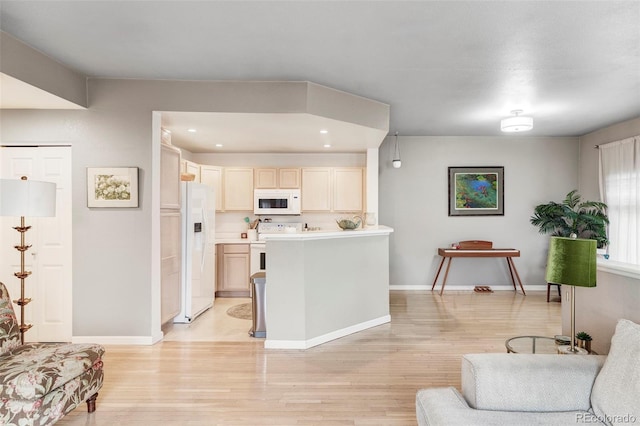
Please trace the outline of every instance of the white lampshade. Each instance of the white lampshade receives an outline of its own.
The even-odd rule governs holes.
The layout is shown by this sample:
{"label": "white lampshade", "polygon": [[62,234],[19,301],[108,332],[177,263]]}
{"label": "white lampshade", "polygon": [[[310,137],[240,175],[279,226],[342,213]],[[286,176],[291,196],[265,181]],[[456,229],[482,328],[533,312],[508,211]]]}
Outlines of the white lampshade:
{"label": "white lampshade", "polygon": [[13,179],[0,179],[0,216],[5,216],[46,217],[55,216],[56,208],[56,184],[51,182]]}
{"label": "white lampshade", "polygon": [[523,111],[519,110],[512,111],[515,116],[507,118],[501,120],[501,131],[506,132],[517,132],[528,131],[533,128],[533,119],[530,117],[518,116]]}

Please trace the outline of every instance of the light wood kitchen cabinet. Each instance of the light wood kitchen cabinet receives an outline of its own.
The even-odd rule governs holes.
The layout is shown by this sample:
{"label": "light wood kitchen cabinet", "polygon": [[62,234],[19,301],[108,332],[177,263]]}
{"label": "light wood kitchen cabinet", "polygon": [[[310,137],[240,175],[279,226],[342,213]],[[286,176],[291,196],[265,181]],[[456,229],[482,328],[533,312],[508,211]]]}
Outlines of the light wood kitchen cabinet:
{"label": "light wood kitchen cabinet", "polygon": [[216,297],[249,297],[250,280],[249,278],[250,268],[250,263],[249,244],[219,244],[217,250],[217,268],[218,274]]}
{"label": "light wood kitchen cabinet", "polygon": [[160,169],[160,240],[161,274],[160,280],[161,286],[161,324],[167,323],[180,313],[181,305],[181,273],[182,269],[181,258],[182,251],[181,228],[181,198],[180,175],[181,171],[180,150],[167,144],[161,144]]}
{"label": "light wood kitchen cabinet", "polygon": [[179,210],[175,211],[166,210],[161,212],[160,217],[161,241],[160,245],[161,263],[161,323],[163,324],[171,321],[180,313],[181,307],[181,255],[182,251],[181,240],[181,215]]}
{"label": "light wood kitchen cabinet", "polygon": [[332,177],[332,168],[313,168],[302,168],[301,207],[302,211],[331,211]]}
{"label": "light wood kitchen cabinet", "polygon": [[223,207],[225,211],[253,211],[253,191],[254,185],[253,168],[224,168],[223,191],[223,197],[224,203]]}
{"label": "light wood kitchen cabinet", "polygon": [[340,167],[332,168],[302,168],[302,188],[301,195],[303,212],[362,212],[364,204],[364,169],[360,167]]}
{"label": "light wood kitchen cabinet", "polygon": [[362,212],[364,204],[363,200],[364,188],[363,168],[357,167],[350,167],[346,168],[334,168],[333,173],[333,199],[332,210],[336,212]]}
{"label": "light wood kitchen cabinet", "polygon": [[194,181],[199,183],[200,181],[200,168],[199,164],[193,162],[188,160],[182,160],[182,172],[195,175],[195,177]]}
{"label": "light wood kitchen cabinet", "polygon": [[254,170],[255,180],[255,189],[274,189],[278,187],[278,183],[277,179],[278,175],[278,170],[275,168],[257,168]]}
{"label": "light wood kitchen cabinet", "polygon": [[300,168],[256,168],[254,171],[256,189],[296,189],[300,188]]}
{"label": "light wood kitchen cabinet", "polygon": [[216,212],[224,211],[223,198],[223,168],[221,167],[205,165],[200,165],[200,182],[214,188]]}
{"label": "light wood kitchen cabinet", "polygon": [[180,157],[180,150],[170,145],[161,144],[160,173],[160,209],[180,209],[180,174],[181,170]]}
{"label": "light wood kitchen cabinet", "polygon": [[278,171],[278,187],[284,189],[297,189],[301,187],[301,172],[300,168],[279,168]]}

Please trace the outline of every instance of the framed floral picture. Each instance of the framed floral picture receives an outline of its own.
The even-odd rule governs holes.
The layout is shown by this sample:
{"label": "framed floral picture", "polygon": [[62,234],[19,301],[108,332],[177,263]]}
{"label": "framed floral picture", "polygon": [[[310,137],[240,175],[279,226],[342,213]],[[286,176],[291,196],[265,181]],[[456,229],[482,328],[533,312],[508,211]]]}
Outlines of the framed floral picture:
{"label": "framed floral picture", "polygon": [[449,179],[449,216],[473,216],[504,215],[504,167],[448,167]]}
{"label": "framed floral picture", "polygon": [[118,167],[116,168],[87,168],[87,195],[88,207],[138,207],[138,167]]}

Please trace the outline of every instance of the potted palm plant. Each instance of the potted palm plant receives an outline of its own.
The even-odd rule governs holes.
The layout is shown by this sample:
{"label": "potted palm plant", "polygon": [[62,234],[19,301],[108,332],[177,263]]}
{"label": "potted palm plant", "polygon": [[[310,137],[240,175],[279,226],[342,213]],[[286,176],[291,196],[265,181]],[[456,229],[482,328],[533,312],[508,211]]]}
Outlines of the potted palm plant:
{"label": "potted palm plant", "polygon": [[591,201],[581,202],[581,197],[576,190],[572,190],[561,203],[552,202],[535,206],[534,214],[530,219],[531,224],[539,228],[540,233],[564,237],[570,237],[574,234],[577,238],[592,239],[597,240],[597,247],[601,249],[607,246],[608,242],[606,228],[609,221],[606,213],[607,205],[601,202]]}

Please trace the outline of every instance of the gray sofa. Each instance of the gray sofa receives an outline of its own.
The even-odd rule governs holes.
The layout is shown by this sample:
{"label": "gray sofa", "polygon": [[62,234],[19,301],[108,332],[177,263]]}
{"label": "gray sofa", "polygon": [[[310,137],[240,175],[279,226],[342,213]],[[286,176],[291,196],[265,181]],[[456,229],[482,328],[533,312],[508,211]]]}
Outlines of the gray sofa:
{"label": "gray sofa", "polygon": [[473,354],[464,356],[462,362],[462,395],[454,387],[425,389],[418,391],[416,398],[416,412],[418,425],[574,425],[579,424],[640,425],[640,325],[627,320],[619,320],[608,356],[582,355]]}

